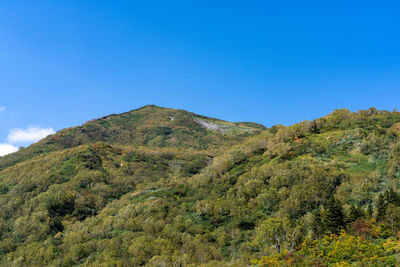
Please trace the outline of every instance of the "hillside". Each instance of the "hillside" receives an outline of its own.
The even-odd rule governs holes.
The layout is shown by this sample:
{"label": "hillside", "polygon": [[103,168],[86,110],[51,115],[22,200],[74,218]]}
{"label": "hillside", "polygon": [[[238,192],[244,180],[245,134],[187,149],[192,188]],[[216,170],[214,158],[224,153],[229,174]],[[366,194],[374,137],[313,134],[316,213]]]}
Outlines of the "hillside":
{"label": "hillside", "polygon": [[320,119],[302,122],[289,127],[277,126],[266,129],[256,124],[224,122],[183,111],[147,106],[141,109],[118,115],[113,115],[89,122],[79,127],[62,130],[32,146],[0,160],[0,206],[0,264],[6,266],[295,266],[394,266],[399,265],[400,197],[398,193],[400,172],[400,113],[371,109],[354,113],[347,110],[338,110]]}
{"label": "hillside", "polygon": [[143,146],[157,148],[165,147],[190,149],[197,150],[207,150],[211,153],[218,151],[223,147],[228,147],[238,143],[246,137],[260,133],[265,127],[255,123],[234,123],[206,117],[182,110],[158,107],[154,105],[148,105],[141,108],[120,114],[114,114],[90,121],[80,126],[64,129],[44,139],[39,142],[10,155],[4,157],[0,157],[0,170],[19,162],[41,154],[76,147],[85,144],[103,141],[109,144]]}

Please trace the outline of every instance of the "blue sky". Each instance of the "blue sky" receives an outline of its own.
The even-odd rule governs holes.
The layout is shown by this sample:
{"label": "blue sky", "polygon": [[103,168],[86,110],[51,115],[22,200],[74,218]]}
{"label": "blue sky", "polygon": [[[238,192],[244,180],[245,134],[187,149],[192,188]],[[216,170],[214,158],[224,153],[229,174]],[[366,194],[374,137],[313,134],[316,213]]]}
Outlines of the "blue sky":
{"label": "blue sky", "polygon": [[398,1],[206,1],[21,1],[16,0],[0,2],[0,145],[25,146],[51,131],[81,124],[88,120],[112,113],[124,112],[147,104],[186,109],[200,114],[232,121],[254,121],[269,126],[276,124],[289,124],[322,116],[338,108],[347,108],[354,111],[372,106],[389,110],[399,108],[400,86],[400,5]]}

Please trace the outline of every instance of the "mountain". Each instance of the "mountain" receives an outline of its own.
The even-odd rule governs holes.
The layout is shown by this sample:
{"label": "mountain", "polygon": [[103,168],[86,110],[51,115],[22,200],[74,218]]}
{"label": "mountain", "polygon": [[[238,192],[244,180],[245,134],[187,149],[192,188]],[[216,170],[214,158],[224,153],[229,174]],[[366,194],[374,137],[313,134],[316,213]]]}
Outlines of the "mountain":
{"label": "mountain", "polygon": [[246,137],[258,134],[267,128],[259,124],[242,122],[240,123],[234,123],[202,116],[182,110],[158,107],[154,105],[148,105],[141,108],[120,114],[113,114],[87,122],[81,126],[64,129],[44,139],[39,142],[10,155],[4,157],[0,157],[0,170],[19,162],[41,154],[76,147],[81,145],[103,141],[109,144],[143,146],[157,148],[165,147],[178,148],[188,148],[196,150],[207,150],[210,152],[219,151],[223,147],[228,147],[238,143]]}
{"label": "mountain", "polygon": [[377,110],[373,108],[355,113],[341,109],[315,121],[304,121],[288,127],[278,125],[268,129],[254,123],[232,123],[204,117],[184,111],[147,106],[140,109],[91,121],[81,126],[63,130],[25,149],[0,159],[0,265],[8,266],[280,266],[395,266],[399,264],[397,254],[400,250],[400,243],[397,233],[400,229],[400,196],[397,192],[400,178],[400,113]]}

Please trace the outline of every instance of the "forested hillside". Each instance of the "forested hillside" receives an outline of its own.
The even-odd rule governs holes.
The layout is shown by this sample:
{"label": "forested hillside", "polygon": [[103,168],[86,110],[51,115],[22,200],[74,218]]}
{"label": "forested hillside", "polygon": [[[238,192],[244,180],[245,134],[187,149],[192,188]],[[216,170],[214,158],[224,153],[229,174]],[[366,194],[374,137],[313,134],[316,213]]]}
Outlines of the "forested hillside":
{"label": "forested hillside", "polygon": [[234,123],[208,118],[184,111],[147,106],[140,109],[91,121],[81,126],[63,130],[13,154],[0,158],[0,266],[11,266],[351,266],[396,266],[400,264],[400,196],[398,192],[400,172],[400,112],[377,111],[373,108],[355,113],[341,109],[315,121],[306,121],[287,127],[278,125],[267,129],[255,123]]}

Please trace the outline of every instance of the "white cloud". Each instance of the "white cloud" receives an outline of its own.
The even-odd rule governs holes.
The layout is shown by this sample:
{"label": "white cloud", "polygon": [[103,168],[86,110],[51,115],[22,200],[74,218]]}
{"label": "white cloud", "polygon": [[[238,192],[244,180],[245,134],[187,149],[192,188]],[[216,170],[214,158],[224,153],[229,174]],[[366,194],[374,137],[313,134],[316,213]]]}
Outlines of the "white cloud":
{"label": "white cloud", "polygon": [[[7,139],[8,143],[0,143],[0,157],[14,152],[18,151],[19,148],[13,144],[29,144],[38,141],[43,138],[51,134],[54,134],[55,132],[53,128],[45,128],[35,127],[29,126],[26,130],[20,129],[14,129],[10,130]],[[4,106],[0,108],[0,112],[5,110]]]}
{"label": "white cloud", "polygon": [[18,147],[14,146],[10,144],[4,143],[0,143],[0,157],[14,152],[18,151]]}
{"label": "white cloud", "polygon": [[29,127],[25,130],[21,129],[14,129],[10,130],[10,132],[7,138],[8,142],[12,144],[17,143],[27,143],[39,141],[41,139],[51,134],[54,134],[55,132],[53,128],[42,128],[44,129],[37,127]]}
{"label": "white cloud", "polygon": [[0,106],[0,112],[4,111],[6,108],[5,106]]}

